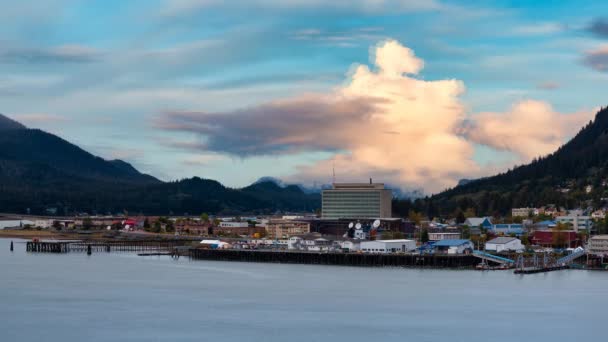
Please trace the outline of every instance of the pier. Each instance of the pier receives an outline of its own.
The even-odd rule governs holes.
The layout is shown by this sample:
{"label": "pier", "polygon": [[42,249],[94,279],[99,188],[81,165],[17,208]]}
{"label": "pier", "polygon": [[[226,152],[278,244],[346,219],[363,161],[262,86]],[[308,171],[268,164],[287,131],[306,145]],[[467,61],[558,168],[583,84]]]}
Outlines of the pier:
{"label": "pier", "polygon": [[542,273],[560,270],[569,269],[571,264],[577,259],[586,255],[585,249],[579,248],[571,254],[558,259],[555,259],[547,253],[543,253],[540,257],[537,253],[530,259],[526,260],[523,256],[519,256],[516,265],[515,274],[529,274]]}
{"label": "pier", "polygon": [[231,261],[300,264],[331,265],[354,266],[383,267],[412,267],[461,269],[474,267],[478,262],[477,258],[471,255],[430,255],[408,254],[381,254],[347,253],[307,252],[275,251],[237,250],[205,249],[193,248],[188,251],[191,259],[199,260]]}
{"label": "pier", "polygon": [[86,254],[105,252],[147,252],[170,251],[190,243],[190,240],[126,240],[122,241],[52,241],[40,242],[34,241],[26,243],[26,251],[37,253],[88,253]]}

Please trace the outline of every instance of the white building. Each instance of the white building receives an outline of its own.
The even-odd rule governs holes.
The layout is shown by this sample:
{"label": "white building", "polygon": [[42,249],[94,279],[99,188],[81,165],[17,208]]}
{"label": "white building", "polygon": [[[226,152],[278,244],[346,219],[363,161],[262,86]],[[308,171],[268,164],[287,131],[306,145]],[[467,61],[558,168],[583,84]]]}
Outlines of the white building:
{"label": "white building", "polygon": [[366,253],[384,253],[407,252],[412,251],[416,249],[416,243],[414,240],[400,239],[394,240],[385,240],[365,241],[361,241],[360,246],[360,250]]}
{"label": "white building", "polygon": [[34,226],[34,222],[29,220],[17,219],[0,219],[0,229],[17,228],[22,228],[26,226]]}
{"label": "white building", "polygon": [[341,249],[346,252],[355,252],[360,250],[360,241],[345,240],[337,242],[339,243]]}
{"label": "white building", "polygon": [[52,219],[35,219],[34,222],[34,226],[37,227],[45,229],[51,228],[53,225],[54,220]]}
{"label": "white building", "polygon": [[461,235],[460,233],[456,232],[429,232],[429,240],[432,241],[437,241],[449,239],[460,239]]}
{"label": "white building", "polygon": [[532,212],[533,214],[534,209],[532,208],[524,207],[526,208],[512,208],[512,217],[528,217]]}
{"label": "white building", "polygon": [[473,243],[469,240],[459,239],[455,239],[453,240],[441,240],[435,243],[433,246],[434,251],[438,253],[455,254],[463,254],[468,251],[470,252],[473,251],[474,247]]}
{"label": "white building", "polygon": [[370,178],[370,183],[333,183],[331,189],[326,189],[322,191],[322,217],[331,219],[348,218],[388,218],[392,217],[392,190],[385,188],[384,183],[373,183]]}
{"label": "white building", "polygon": [[588,241],[587,250],[589,254],[600,255],[608,255],[608,235],[597,235],[592,237]]}
{"label": "white building", "polygon": [[499,253],[505,251],[520,251],[524,249],[523,245],[519,239],[511,237],[499,237],[488,241],[485,245],[485,250]]}
{"label": "white building", "polygon": [[556,217],[556,222],[570,225],[574,231],[578,232],[581,230],[585,230],[589,231],[592,227],[592,220],[590,216],[569,215],[567,216],[560,216]]}
{"label": "white building", "polygon": [[604,219],[606,216],[606,214],[604,210],[596,210],[598,211],[594,211],[591,216],[594,219]]}
{"label": "white building", "polygon": [[200,245],[208,248],[215,249],[229,248],[230,246],[230,244],[223,242],[219,240],[202,240],[200,243]]}
{"label": "white building", "polygon": [[247,222],[225,221],[221,221],[223,222],[220,222],[219,227],[224,228],[247,228],[249,225],[249,223]]}

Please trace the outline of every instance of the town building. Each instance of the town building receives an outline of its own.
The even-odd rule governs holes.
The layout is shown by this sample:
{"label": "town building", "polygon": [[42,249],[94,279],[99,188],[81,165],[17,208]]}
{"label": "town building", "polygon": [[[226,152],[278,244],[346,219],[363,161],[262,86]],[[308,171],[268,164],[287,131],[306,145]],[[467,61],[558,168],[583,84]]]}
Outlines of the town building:
{"label": "town building", "polygon": [[560,216],[556,217],[556,222],[560,223],[567,224],[575,231],[577,232],[581,230],[590,231],[592,227],[593,223],[591,216],[573,215],[569,215],[567,216]]}
{"label": "town building", "polygon": [[360,250],[365,253],[395,253],[399,252],[403,253],[415,250],[416,248],[416,243],[414,240],[400,239],[393,240],[386,240],[364,241],[360,241]]}
{"label": "town building", "polygon": [[575,248],[579,246],[579,240],[576,231],[572,230],[566,230],[558,231],[554,229],[549,230],[538,230],[533,232],[532,236],[530,240],[532,244],[544,247],[562,247]]}
{"label": "town building", "polygon": [[605,219],[606,215],[606,214],[605,210],[595,210],[591,215],[592,219],[598,220]]}
{"label": "town building", "polygon": [[512,208],[512,217],[528,217],[534,212],[534,208],[530,208],[526,207],[524,208]]}
{"label": "town building", "polygon": [[534,230],[546,230],[555,228],[557,224],[556,221],[552,220],[547,220],[539,222],[538,222],[532,225],[531,228]]}
{"label": "town building", "polygon": [[390,218],[392,215],[392,190],[385,188],[384,183],[372,183],[370,178],[370,183],[334,183],[331,189],[326,189],[322,191],[322,217],[331,219],[348,218]]}
{"label": "town building", "polygon": [[525,232],[522,224],[495,224],[493,225],[492,225],[489,231],[493,234],[498,235],[509,235],[522,236]]}
{"label": "town building", "polygon": [[320,252],[326,252],[334,250],[339,246],[337,244],[335,247],[333,241],[322,237],[315,233],[310,234],[306,234],[301,236],[291,236],[287,241],[287,246],[289,250],[309,251]]}
{"label": "town building", "polygon": [[221,249],[230,248],[230,244],[226,242],[223,242],[219,240],[203,240],[199,243],[201,248],[212,249]]}
{"label": "town building", "polygon": [[244,228],[249,226],[249,223],[245,221],[246,222],[228,221],[223,221],[219,223],[219,227],[222,228]]}
{"label": "town building", "polygon": [[602,256],[608,255],[608,235],[598,235],[591,237],[588,241],[587,250],[589,254],[597,255]]}
{"label": "town building", "polygon": [[524,246],[519,239],[511,237],[500,237],[487,241],[485,244],[485,250],[499,253],[501,252],[520,251],[524,249]]}
{"label": "town building", "polygon": [[19,218],[10,218],[6,219],[2,218],[4,219],[0,219],[0,229],[21,228],[28,226],[34,227],[34,221],[21,219]]}
{"label": "town building", "polygon": [[439,232],[429,232],[429,240],[432,241],[437,241],[450,239],[454,240],[455,239],[460,239],[462,235],[458,232],[449,232],[441,231]]}
{"label": "town building", "polygon": [[451,240],[441,240],[433,244],[433,248],[434,252],[438,253],[451,254],[462,254],[469,253],[473,251],[474,247],[473,243],[469,240],[459,239],[455,239]]}
{"label": "town building", "polygon": [[[350,223],[359,223],[363,226],[371,225],[376,220],[372,218],[368,219],[358,219],[350,218],[334,219],[312,218],[314,219],[302,220],[301,221],[310,223],[310,231],[335,237],[337,239],[342,238],[349,230]],[[381,232],[401,232],[405,238],[414,238],[415,228],[412,222],[399,218],[380,218],[380,227],[377,229]]]}
{"label": "town building", "polygon": [[488,217],[470,217],[465,220],[464,225],[465,225],[472,228],[477,228],[481,227],[486,229],[490,229],[492,225],[491,219]]}
{"label": "town building", "polygon": [[288,238],[295,235],[299,235],[306,234],[310,232],[310,224],[309,222],[290,220],[270,220],[265,227],[266,233],[268,238],[273,239],[279,239]]}
{"label": "town building", "polygon": [[343,252],[355,252],[360,250],[360,245],[361,241],[356,240],[352,239],[347,239],[349,240],[344,240],[338,241],[340,248]]}

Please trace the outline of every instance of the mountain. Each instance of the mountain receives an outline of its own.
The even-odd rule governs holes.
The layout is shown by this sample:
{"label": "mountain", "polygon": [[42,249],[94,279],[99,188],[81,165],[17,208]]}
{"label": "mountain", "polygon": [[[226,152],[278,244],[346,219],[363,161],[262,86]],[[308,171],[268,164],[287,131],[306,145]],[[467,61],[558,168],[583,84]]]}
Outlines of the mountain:
{"label": "mountain", "polygon": [[[594,120],[580,130],[578,134],[552,154],[535,160],[529,164],[513,168],[512,170],[493,176],[461,183],[460,185],[419,202],[417,207],[431,216],[452,214],[458,210],[474,209],[478,215],[507,215],[513,207],[539,206],[553,204],[570,208],[589,205],[597,207],[603,204],[602,198],[608,197],[606,186],[608,177],[608,108],[603,108],[596,115]],[[590,192],[586,190],[590,184]]]}
{"label": "mountain", "polygon": [[[0,173],[9,171],[6,167],[10,167],[12,179],[19,180],[22,175],[26,175],[33,168],[53,168],[52,176],[66,179],[74,177],[92,180],[100,180],[114,182],[143,183],[160,182],[153,177],[140,173],[127,163],[122,161],[108,161],[95,156],[68,142],[52,134],[36,129],[17,128],[19,129],[5,129],[0,136],[0,161],[7,166],[0,169]],[[3,178],[8,175],[5,173]]]}
{"label": "mountain", "polygon": [[27,127],[16,121],[9,118],[2,114],[0,114],[0,131],[16,129],[24,129]]}
{"label": "mountain", "polygon": [[0,212],[43,214],[50,212],[65,215],[82,212],[93,213],[113,213],[125,211],[161,215],[170,214],[231,213],[272,213],[276,211],[312,211],[320,206],[320,196],[305,194],[296,186],[279,186],[272,182],[263,181],[242,189],[230,189],[215,181],[196,177],[172,182],[163,182],[149,175],[143,174],[127,162],[120,160],[108,160],[98,157],[59,137],[37,129],[31,129],[0,114],[0,206]]}

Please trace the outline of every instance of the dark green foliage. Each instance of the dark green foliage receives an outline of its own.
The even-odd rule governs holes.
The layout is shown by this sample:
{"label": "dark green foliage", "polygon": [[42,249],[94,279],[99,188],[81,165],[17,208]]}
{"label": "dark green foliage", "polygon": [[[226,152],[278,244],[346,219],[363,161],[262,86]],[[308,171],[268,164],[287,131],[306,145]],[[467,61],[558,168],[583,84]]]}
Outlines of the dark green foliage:
{"label": "dark green foliage", "polygon": [[429,233],[427,229],[423,229],[421,232],[421,241],[422,243],[426,243],[429,242]]}
{"label": "dark green foliage", "polygon": [[287,211],[313,211],[320,206],[320,196],[316,194],[306,194],[297,186],[280,187],[272,182],[258,183],[242,189],[230,189],[215,181],[196,177],[177,181],[164,183],[151,176],[139,173],[132,165],[120,160],[105,161],[58,137],[40,130],[28,129],[0,115],[0,202],[0,212],[25,213],[29,207],[30,214],[46,214],[48,208],[58,208],[56,215],[68,215],[79,212],[94,214],[133,212],[162,215],[207,212],[212,214],[225,213],[273,213],[278,210]]}
{"label": "dark green foliage", "polygon": [[[597,113],[594,121],[585,126],[573,139],[550,155],[537,159],[528,165],[520,166],[501,174],[469,182],[420,201],[414,209],[434,213],[439,212],[449,214],[458,209],[474,208],[477,215],[504,216],[509,214],[512,207],[534,207],[552,204],[569,208],[581,206],[588,200],[596,207],[602,204],[600,199],[608,194],[602,186],[602,181],[608,177],[608,109],[604,108]],[[588,183],[594,187],[592,194],[586,194],[583,189]],[[564,193],[560,192],[559,188],[569,188],[570,192]],[[545,129],[538,126],[539,130]]]}

